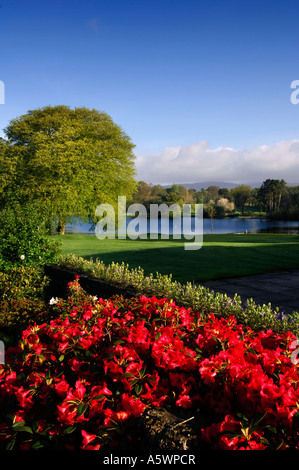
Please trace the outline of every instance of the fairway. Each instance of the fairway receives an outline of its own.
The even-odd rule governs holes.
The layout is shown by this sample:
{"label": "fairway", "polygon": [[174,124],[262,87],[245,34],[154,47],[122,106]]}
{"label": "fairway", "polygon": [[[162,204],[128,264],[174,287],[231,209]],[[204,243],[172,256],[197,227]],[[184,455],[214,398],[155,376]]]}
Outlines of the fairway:
{"label": "fairway", "polygon": [[214,234],[204,235],[202,249],[190,251],[184,250],[184,239],[180,240],[99,240],[95,236],[85,235],[72,235],[54,236],[62,241],[62,254],[71,253],[87,259],[100,259],[107,265],[113,261],[128,263],[131,268],[142,267],[146,274],[158,272],[162,274],[173,274],[173,279],[181,282],[194,281],[202,281],[270,272],[299,268],[299,235],[253,234]]}

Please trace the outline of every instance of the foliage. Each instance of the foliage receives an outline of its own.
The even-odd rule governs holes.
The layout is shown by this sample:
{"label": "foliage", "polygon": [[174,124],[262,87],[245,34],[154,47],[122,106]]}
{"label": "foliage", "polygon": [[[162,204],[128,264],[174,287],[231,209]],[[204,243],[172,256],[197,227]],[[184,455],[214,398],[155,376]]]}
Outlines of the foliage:
{"label": "foliage", "polygon": [[26,266],[34,264],[37,266],[41,266],[48,262],[51,262],[55,260],[59,252],[60,245],[57,240],[50,239],[48,236],[47,217],[45,219],[36,203],[31,202],[21,203],[16,199],[10,198],[5,206],[1,209],[0,243],[0,270],[7,270],[15,266]]}
{"label": "foliage", "polygon": [[268,213],[277,212],[280,208],[281,200],[283,192],[286,188],[286,183],[283,179],[281,180],[268,179],[264,181],[258,192],[258,198],[261,203],[266,209]]}
{"label": "foliage", "polygon": [[246,326],[250,326],[255,331],[259,331],[270,328],[277,332],[289,330],[297,333],[299,325],[299,313],[295,312],[289,315],[285,315],[277,309],[272,309],[271,304],[265,305],[256,305],[253,299],[248,299],[246,303],[242,303],[240,296],[236,294],[234,298],[230,298],[225,294],[215,293],[200,285],[195,285],[190,282],[183,284],[177,281],[173,281],[171,275],[162,275],[157,272],[155,277],[153,274],[146,276],[142,268],[130,268],[128,264],[122,263],[113,263],[106,265],[101,260],[97,260],[96,262],[72,255],[61,256],[58,262],[58,266],[75,271],[78,273],[92,276],[116,285],[133,287],[138,294],[153,295],[160,297],[171,298],[180,305],[200,311],[202,315],[209,315],[212,311],[215,315],[225,317],[228,315],[233,315]]}
{"label": "foliage", "polygon": [[0,271],[0,339],[7,344],[15,342],[23,328],[30,323],[40,322],[47,317],[47,309],[44,304],[44,289],[48,286],[49,282],[48,277],[44,275],[43,268],[30,265],[25,266],[15,266],[3,272]]}
{"label": "foliage", "polygon": [[44,275],[43,268],[32,266],[15,266],[5,272],[0,272],[0,293],[1,301],[5,301],[13,299],[34,299],[41,300],[43,299],[44,289],[49,283],[49,279]]}
{"label": "foliage", "polygon": [[13,176],[8,184],[13,188],[21,188],[23,200],[30,197],[42,204],[48,204],[49,215],[58,219],[61,233],[63,233],[65,223],[75,216],[85,220],[94,215],[96,206],[103,202],[117,204],[117,195],[130,196],[135,189],[133,144],[125,133],[107,114],[94,109],[90,110],[84,107],[72,109],[67,106],[49,106],[39,109],[29,110],[28,113],[12,120],[5,130],[8,145],[7,150],[9,156],[3,169],[0,165],[1,175],[6,174],[6,166],[14,162]]}
{"label": "foliage", "polygon": [[142,297],[125,300],[121,298],[102,300],[83,295],[76,278],[69,301],[58,300],[52,307],[62,315],[48,323],[28,327],[24,330],[18,347],[7,349],[6,364],[0,366],[0,449],[110,449],[115,447],[129,451],[138,448],[140,441],[138,420],[147,408],[158,407],[187,411],[202,424],[198,436],[198,449],[264,450],[279,449],[298,449],[298,430],[297,409],[299,384],[298,367],[292,360],[294,335],[289,332],[278,334],[270,330],[257,333],[237,323],[235,317],[217,318],[213,313],[203,317],[200,312],[177,306],[172,300]]}
{"label": "foliage", "polygon": [[219,207],[224,209],[225,213],[228,212],[232,212],[235,208],[234,203],[229,201],[229,199],[227,198],[222,197],[217,200],[217,204],[216,204],[219,209]]}
{"label": "foliage", "polygon": [[[222,188],[212,185],[205,189],[198,190],[175,184],[167,188],[160,185],[151,185],[143,181],[139,181],[137,190],[133,197],[133,202],[143,204],[147,207],[152,203],[157,204],[178,202],[180,205],[185,204],[205,204],[204,217],[210,217],[208,207],[213,212],[214,204],[217,210],[216,217],[223,217],[227,215],[231,215],[232,210],[234,215],[239,215],[239,210],[242,215],[253,216],[265,216],[288,220],[298,220],[299,206],[299,186],[287,186],[284,180],[280,180],[266,179],[259,188],[253,188],[248,185],[239,185],[232,189]],[[224,207],[225,211],[221,208]]]}
{"label": "foliage", "polygon": [[41,323],[48,319],[48,312],[47,308],[42,300],[23,298],[25,299],[11,299],[0,302],[0,328],[2,333],[4,331],[16,335],[19,333],[30,324]]}
{"label": "foliage", "polygon": [[244,214],[245,208],[246,203],[248,202],[252,194],[252,190],[251,186],[245,185],[239,185],[237,186],[231,190],[232,195],[236,206],[241,209],[242,214]]}
{"label": "foliage", "polygon": [[270,217],[273,218],[285,220],[299,220],[299,186],[291,186],[289,187],[284,187],[281,194],[281,198],[279,202],[279,206],[276,211],[269,214]]}
{"label": "foliage", "polygon": [[10,154],[10,146],[8,142],[4,139],[0,137],[0,208],[1,206],[1,202],[6,198],[9,191],[9,184],[11,184],[14,178],[14,174],[16,173],[16,161]]}

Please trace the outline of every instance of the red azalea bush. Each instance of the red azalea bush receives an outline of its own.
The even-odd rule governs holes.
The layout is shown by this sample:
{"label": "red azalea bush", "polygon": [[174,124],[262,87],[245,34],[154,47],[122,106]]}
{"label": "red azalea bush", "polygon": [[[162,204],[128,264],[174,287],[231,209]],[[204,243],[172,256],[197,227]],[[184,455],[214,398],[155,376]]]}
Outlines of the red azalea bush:
{"label": "red azalea bush", "polygon": [[81,291],[77,281],[72,285],[70,299],[53,304],[53,311],[60,315],[47,323],[31,326],[24,330],[18,347],[6,351],[6,365],[0,365],[0,449],[101,449],[114,446],[137,449],[139,443],[138,420],[145,410],[152,407],[180,408],[197,416],[204,415],[208,425],[202,427],[199,437],[199,449],[299,449],[298,432],[299,383],[298,366],[291,359],[292,350],[291,343],[297,338],[290,332],[279,334],[270,330],[257,333],[237,323],[235,317],[219,318],[212,314],[204,318],[198,312],[179,307],[171,300],[142,297],[132,299],[96,300]]}

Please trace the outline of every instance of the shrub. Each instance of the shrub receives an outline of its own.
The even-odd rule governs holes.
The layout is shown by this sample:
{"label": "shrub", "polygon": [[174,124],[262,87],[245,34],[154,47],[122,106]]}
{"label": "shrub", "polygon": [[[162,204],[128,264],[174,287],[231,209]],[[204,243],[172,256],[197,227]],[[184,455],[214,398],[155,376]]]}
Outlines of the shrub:
{"label": "shrub", "polygon": [[43,301],[39,300],[21,299],[2,301],[0,305],[0,327],[2,331],[17,333],[30,325],[38,324],[48,320],[49,313]]}
{"label": "shrub", "polygon": [[0,272],[0,298],[3,300],[29,298],[42,300],[43,298],[44,288],[48,285],[49,281],[48,277],[44,275],[42,267],[28,266],[15,266],[4,272]]}
{"label": "shrub", "polygon": [[45,306],[43,301],[44,297],[44,290],[50,280],[44,275],[42,267],[26,266],[15,266],[5,272],[0,272],[0,339],[7,343],[8,339],[4,336],[9,334],[9,341],[15,341],[18,335],[23,328],[30,323],[41,322],[45,311]]}
{"label": "shrub", "polygon": [[234,211],[235,207],[234,203],[232,202],[227,198],[220,198],[217,200],[216,207],[218,208],[222,207],[224,210],[223,214],[227,213],[225,212],[230,212]]}
{"label": "shrub", "polygon": [[55,301],[52,308],[62,312],[62,316],[40,325],[31,326],[24,330],[18,347],[7,350],[5,365],[0,366],[0,449],[106,449],[111,447],[130,451],[138,449],[140,434],[137,422],[146,409],[157,407],[187,412],[201,423],[198,438],[198,449],[298,449],[298,430],[297,409],[299,384],[298,367],[292,360],[294,335],[289,332],[278,334],[270,330],[256,333],[238,323],[234,316],[219,318],[212,314],[203,316],[198,311],[177,306],[173,301],[142,296],[135,299],[98,300],[83,294],[76,279],[71,297],[66,301]]}
{"label": "shrub", "polygon": [[221,218],[225,217],[226,213],[225,207],[224,207],[220,205],[221,206],[216,206],[215,211],[216,209],[216,217]]}
{"label": "shrub", "polygon": [[225,317],[229,315],[233,315],[243,324],[251,327],[254,331],[258,331],[270,328],[276,331],[284,331],[288,330],[298,333],[299,321],[299,312],[294,312],[290,315],[286,315],[277,308],[272,309],[271,304],[265,305],[256,305],[253,299],[249,299],[243,304],[240,297],[236,294],[232,299],[225,294],[216,293],[200,285],[195,285],[190,282],[183,284],[176,281],[172,281],[172,276],[162,275],[157,272],[155,276],[152,274],[146,276],[142,268],[130,268],[128,264],[111,262],[113,263],[106,265],[100,260],[96,260],[96,262],[72,255],[65,256],[61,256],[57,263],[61,267],[68,269],[74,270],[80,274],[84,274],[96,277],[104,280],[113,284],[124,286],[132,286],[138,294],[153,295],[157,297],[165,297],[173,300],[182,306],[200,311],[202,315],[207,315],[213,312],[215,315]]}
{"label": "shrub", "polygon": [[43,266],[45,263],[54,261],[59,253],[59,243],[50,239],[48,236],[47,220],[35,204],[31,202],[27,202],[23,204],[11,197],[1,211],[0,244],[0,270],[5,271],[9,270],[11,267],[28,265]]}

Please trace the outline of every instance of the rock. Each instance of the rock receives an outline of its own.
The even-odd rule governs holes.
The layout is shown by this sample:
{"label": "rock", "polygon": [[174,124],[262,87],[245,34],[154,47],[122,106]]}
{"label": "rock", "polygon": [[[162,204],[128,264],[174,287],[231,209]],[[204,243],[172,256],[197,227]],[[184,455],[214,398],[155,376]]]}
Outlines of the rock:
{"label": "rock", "polygon": [[172,450],[183,451],[198,450],[198,437],[200,430],[200,418],[195,415],[183,418],[178,416],[163,408],[156,408],[146,411],[143,415],[141,421],[141,446],[144,450],[151,451],[159,451]]}

